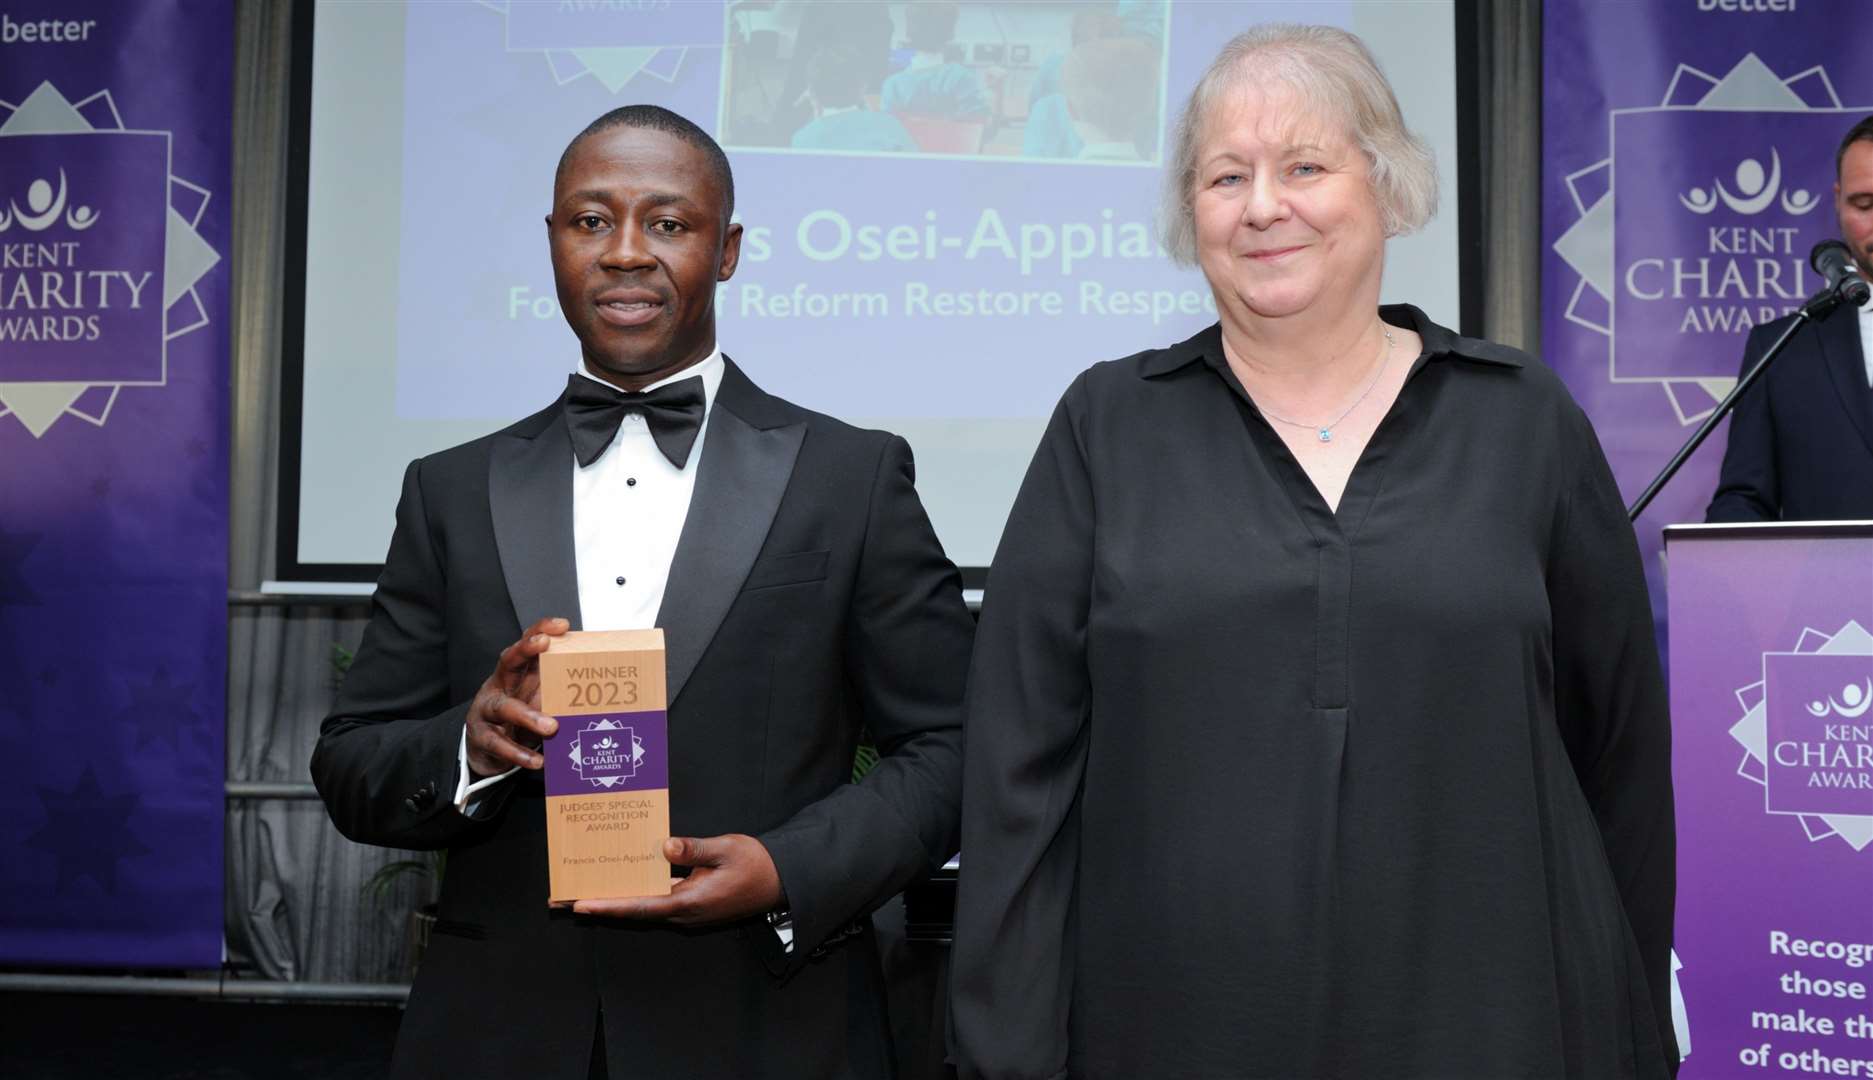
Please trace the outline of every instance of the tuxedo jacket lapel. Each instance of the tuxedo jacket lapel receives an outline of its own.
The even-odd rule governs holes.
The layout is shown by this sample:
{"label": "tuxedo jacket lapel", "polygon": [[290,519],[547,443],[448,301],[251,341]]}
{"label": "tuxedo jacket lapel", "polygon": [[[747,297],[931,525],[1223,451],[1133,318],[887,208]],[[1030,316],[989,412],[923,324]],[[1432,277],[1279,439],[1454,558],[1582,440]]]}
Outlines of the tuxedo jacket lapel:
{"label": "tuxedo jacket lapel", "polygon": [[498,438],[490,453],[489,504],[501,567],[519,626],[523,630],[542,617],[568,617],[574,630],[582,629],[573,529],[572,448],[561,405],[557,403]]}
{"label": "tuxedo jacket lapel", "polygon": [[1869,390],[1856,309],[1843,303],[1818,326],[1829,378],[1867,449],[1873,453],[1873,390]]}
{"label": "tuxedo jacket lapel", "polygon": [[729,360],[709,418],[695,487],[671,568],[657,624],[664,629],[667,655],[668,701],[675,702],[740,590],[763,545],[787,487],[807,425],[785,414]]}

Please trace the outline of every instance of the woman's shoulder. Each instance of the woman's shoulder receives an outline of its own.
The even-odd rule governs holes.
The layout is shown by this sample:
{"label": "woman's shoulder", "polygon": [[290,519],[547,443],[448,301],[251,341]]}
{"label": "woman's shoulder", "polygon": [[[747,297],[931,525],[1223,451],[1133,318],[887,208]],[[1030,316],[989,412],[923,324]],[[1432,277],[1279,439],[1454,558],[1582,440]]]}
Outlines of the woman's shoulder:
{"label": "woman's shoulder", "polygon": [[1485,338],[1462,335],[1427,318],[1422,311],[1407,305],[1381,309],[1388,322],[1416,329],[1423,342],[1425,354],[1439,362],[1450,381],[1447,385],[1464,407],[1477,409],[1512,423],[1535,439],[1538,431],[1564,443],[1577,441],[1592,428],[1569,387],[1538,355],[1519,347]]}
{"label": "woman's shoulder", "polygon": [[1540,357],[1513,346],[1487,340],[1463,338],[1451,351],[1452,389],[1458,389],[1468,408],[1495,415],[1488,423],[1505,426],[1518,431],[1525,446],[1547,447],[1565,459],[1574,459],[1598,443],[1591,421],[1567,384]]}
{"label": "woman's shoulder", "polygon": [[1479,339],[1465,339],[1472,349],[1472,355],[1487,362],[1493,361],[1512,370],[1513,376],[1508,381],[1508,391],[1527,407],[1570,417],[1581,411],[1569,387],[1540,356],[1510,345]]}
{"label": "woman's shoulder", "polygon": [[1192,364],[1201,364],[1208,352],[1215,350],[1220,358],[1221,339],[1219,325],[1211,324],[1184,340],[1170,345],[1146,349],[1121,357],[1097,362],[1081,372],[1069,389],[1069,395],[1076,391],[1097,400],[1111,395],[1130,395],[1140,381],[1170,374]]}
{"label": "woman's shoulder", "polygon": [[1494,387],[1501,393],[1530,406],[1577,408],[1568,387],[1539,356],[1515,346],[1483,338],[1465,336],[1425,320],[1417,327],[1428,355],[1441,355],[1456,362],[1457,369],[1472,374],[1476,382]]}

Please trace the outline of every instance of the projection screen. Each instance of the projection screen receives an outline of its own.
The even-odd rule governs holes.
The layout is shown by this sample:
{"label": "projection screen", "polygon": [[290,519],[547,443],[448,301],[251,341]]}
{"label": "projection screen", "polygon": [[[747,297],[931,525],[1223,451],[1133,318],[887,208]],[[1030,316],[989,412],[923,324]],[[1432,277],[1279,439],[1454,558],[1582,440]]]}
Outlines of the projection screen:
{"label": "projection screen", "polygon": [[[948,41],[912,40],[908,3],[686,2],[659,0],[410,4],[302,1],[298,14],[299,100],[291,201],[279,577],[294,580],[372,580],[385,553],[402,469],[410,459],[495,430],[553,401],[580,358],[557,308],[543,222],[559,152],[587,122],[622,103],[660,103],[698,122],[728,149],[746,238],[739,272],[717,294],[721,346],[762,387],[807,407],[906,436],[917,455],[919,490],[949,555],[978,584],[1046,417],[1073,376],[1092,363],[1179,340],[1214,320],[1214,302],[1200,274],[1174,267],[1159,249],[1155,213],[1169,126],[1199,74],[1230,35],[1260,21],[1326,22],[1356,31],[1374,50],[1397,89],[1408,123],[1434,146],[1441,179],[1440,213],[1425,232],[1389,243],[1385,300],[1415,302],[1441,323],[1459,325],[1459,57],[1451,0],[1275,2],[956,3]],[[929,112],[916,96],[939,77],[975,96],[964,111]]]}

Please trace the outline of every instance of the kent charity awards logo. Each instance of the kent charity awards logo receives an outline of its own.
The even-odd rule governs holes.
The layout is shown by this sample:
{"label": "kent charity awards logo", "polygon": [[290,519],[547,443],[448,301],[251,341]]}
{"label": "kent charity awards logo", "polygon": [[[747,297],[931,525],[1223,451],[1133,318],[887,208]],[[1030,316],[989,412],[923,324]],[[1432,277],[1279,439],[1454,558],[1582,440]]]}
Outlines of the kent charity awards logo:
{"label": "kent charity awards logo", "polygon": [[597,787],[610,788],[624,781],[634,779],[645,758],[645,747],[632,728],[604,718],[580,730],[568,748],[568,754],[580,779]]}
{"label": "kent charity awards logo", "polygon": [[101,426],[125,387],[162,387],[168,380],[168,343],[210,323],[195,285],[221,258],[196,232],[210,199],[209,191],[171,174],[171,133],[126,128],[108,90],[71,102],[48,81],[17,105],[0,100],[0,425],[15,419],[36,439],[64,416]]}
{"label": "kent charity awards logo", "polygon": [[1823,67],[1815,66],[1784,78],[1751,53],[1720,77],[1680,64],[1657,104],[1609,111],[1609,155],[1567,175],[1566,183],[1577,217],[1553,248],[1578,277],[1565,310],[1566,320],[1605,338],[1610,382],[1655,385],[1667,395],[1681,424],[1696,423],[1734,386],[1745,337],[1752,328],[1794,312],[1822,283],[1806,263],[1812,245],[1837,233],[1831,198],[1835,148],[1844,129],[1873,106],[1844,107]]}
{"label": "kent charity awards logo", "polygon": [[[100,270],[62,272],[59,268],[75,263],[80,245],[78,241],[9,243],[5,234],[16,227],[21,234],[44,232],[62,224],[69,233],[83,232],[99,222],[99,213],[89,206],[68,206],[67,177],[61,167],[56,188],[46,179],[33,180],[27,190],[23,209],[18,200],[8,200],[0,209],[0,266],[13,270],[52,269],[36,276],[29,273],[13,273],[11,290],[0,294],[0,303],[10,311],[0,319],[0,342],[59,342],[96,341],[102,336],[102,314],[111,307],[110,293],[115,284],[128,296],[119,296],[119,306],[137,310],[154,271]],[[73,309],[94,311],[88,314],[59,314]],[[95,302],[87,304],[88,290]]]}
{"label": "kent charity awards logo", "polygon": [[1761,786],[1765,813],[1796,818],[1811,842],[1837,838],[1861,852],[1873,845],[1873,633],[1851,621],[1831,635],[1805,628],[1792,651],[1764,653],[1761,680],[1736,690],[1743,715],[1729,733],[1746,750],[1737,775]]}
{"label": "kent charity awards logo", "polygon": [[555,83],[561,86],[590,76],[615,95],[640,78],[673,84],[692,49],[708,49],[710,59],[719,66],[726,34],[727,4],[686,0],[560,0],[537,2],[483,0],[483,6],[502,15],[505,51],[541,54]]}

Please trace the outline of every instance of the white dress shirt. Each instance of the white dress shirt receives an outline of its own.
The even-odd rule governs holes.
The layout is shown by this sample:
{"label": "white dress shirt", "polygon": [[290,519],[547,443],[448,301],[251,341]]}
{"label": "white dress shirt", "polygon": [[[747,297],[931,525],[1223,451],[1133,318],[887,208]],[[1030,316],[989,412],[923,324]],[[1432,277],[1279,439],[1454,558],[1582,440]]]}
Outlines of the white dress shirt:
{"label": "white dress shirt", "polygon": [[[719,345],[705,360],[647,386],[645,391],[700,375],[703,381],[705,407],[703,424],[683,469],[678,469],[660,452],[641,413],[626,413],[609,448],[589,467],[580,467],[575,455],[568,454],[567,467],[573,471],[573,528],[581,623],[584,630],[646,629],[655,624],[705,448],[707,423],[725,368]],[[479,793],[513,775],[519,767],[473,782],[466,761],[466,730],[459,748],[459,778],[454,803],[463,814],[475,816]],[[581,366],[578,376],[592,378]]]}
{"label": "white dress shirt", "polygon": [[1858,323],[1863,361],[1866,370],[1869,387],[1873,387],[1873,296],[1858,309]]}

